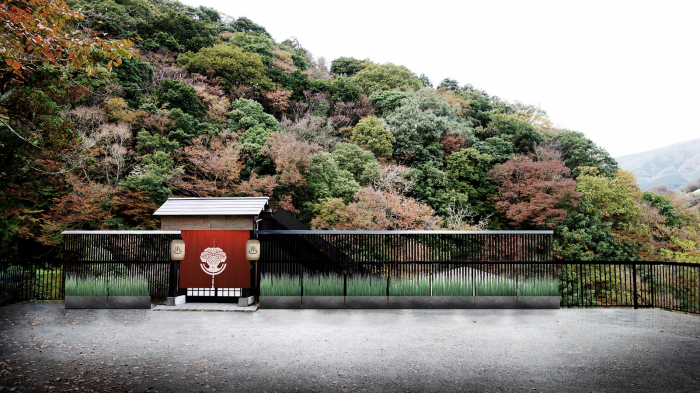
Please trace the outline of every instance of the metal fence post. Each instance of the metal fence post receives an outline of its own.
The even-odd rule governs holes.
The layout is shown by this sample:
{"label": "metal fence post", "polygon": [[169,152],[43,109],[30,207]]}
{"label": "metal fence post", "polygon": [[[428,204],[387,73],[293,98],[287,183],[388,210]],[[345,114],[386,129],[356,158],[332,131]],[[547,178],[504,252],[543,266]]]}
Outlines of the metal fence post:
{"label": "metal fence post", "polygon": [[654,286],[656,286],[654,283],[654,267],[656,267],[656,265],[650,265],[649,268],[650,273],[649,276],[649,280],[651,281],[651,285],[648,286],[651,290],[651,306],[652,308],[656,308],[656,301],[654,295]]}
{"label": "metal fence post", "polygon": [[634,309],[638,309],[637,290],[637,281],[636,264],[632,264],[633,278],[633,301]]}
{"label": "metal fence post", "polygon": [[177,286],[176,281],[176,265],[175,261],[171,261],[170,264],[169,285],[168,294],[173,297],[177,297],[178,296],[176,286]]}

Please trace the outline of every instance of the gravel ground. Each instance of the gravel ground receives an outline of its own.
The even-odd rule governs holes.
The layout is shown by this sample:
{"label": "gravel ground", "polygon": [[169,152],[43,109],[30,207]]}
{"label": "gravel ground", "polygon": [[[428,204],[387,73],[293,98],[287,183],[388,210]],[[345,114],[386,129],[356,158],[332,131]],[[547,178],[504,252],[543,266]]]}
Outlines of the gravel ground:
{"label": "gravel ground", "polygon": [[0,392],[128,391],[145,392],[401,392],[405,391],[434,392],[649,392],[700,392],[700,317],[658,310],[608,309],[508,310],[262,310],[252,313],[198,312],[158,312],[147,310],[65,310],[62,303],[30,302],[0,307]]}

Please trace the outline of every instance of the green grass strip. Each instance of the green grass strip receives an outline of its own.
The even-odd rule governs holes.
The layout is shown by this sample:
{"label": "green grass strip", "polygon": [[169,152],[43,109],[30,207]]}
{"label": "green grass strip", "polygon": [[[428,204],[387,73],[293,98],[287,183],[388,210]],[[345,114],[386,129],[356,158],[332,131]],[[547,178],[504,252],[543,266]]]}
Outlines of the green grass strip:
{"label": "green grass strip", "polygon": [[287,274],[281,275],[262,275],[260,285],[260,296],[301,296],[301,287],[299,278],[296,276],[291,276]]}
{"label": "green grass strip", "polygon": [[472,296],[472,284],[469,279],[447,278],[433,278],[433,296]]}
{"label": "green grass strip", "polygon": [[305,274],[303,278],[303,296],[344,296],[344,281],[342,276],[335,274],[331,274],[311,275]]}
{"label": "green grass strip", "polygon": [[428,277],[416,277],[418,278],[404,279],[390,279],[389,288],[389,296],[430,296],[430,282]]}
{"label": "green grass strip", "polygon": [[366,275],[355,275],[347,278],[347,296],[386,296],[386,279],[381,277]]}
{"label": "green grass strip", "polygon": [[555,279],[530,279],[520,281],[518,285],[519,296],[559,296],[559,280]]}
{"label": "green grass strip", "polygon": [[122,277],[110,277],[108,282],[109,288],[109,296],[149,296],[148,282],[145,278],[138,276],[135,277],[130,277],[126,278]]}
{"label": "green grass strip", "polygon": [[66,277],[65,286],[65,296],[108,296],[108,288],[107,284],[103,279],[91,278],[84,278],[73,276]]}
{"label": "green grass strip", "polygon": [[475,283],[475,296],[516,296],[516,281],[500,277],[493,277],[479,280]]}

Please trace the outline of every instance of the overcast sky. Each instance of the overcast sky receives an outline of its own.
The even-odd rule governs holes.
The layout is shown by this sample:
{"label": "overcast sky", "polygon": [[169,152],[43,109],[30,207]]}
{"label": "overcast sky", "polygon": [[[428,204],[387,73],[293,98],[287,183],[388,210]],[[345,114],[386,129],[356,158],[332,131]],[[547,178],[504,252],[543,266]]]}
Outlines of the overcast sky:
{"label": "overcast sky", "polygon": [[505,100],[536,104],[546,110],[554,125],[582,132],[615,157],[644,151],[700,137],[697,114],[700,106],[700,1],[464,1],[417,1],[355,0],[351,1],[213,0],[180,0],[189,5],[204,5],[236,18],[245,16],[264,27],[278,42],[293,36],[316,57],[324,56],[329,61],[342,56],[403,65],[418,75],[425,73],[436,87],[444,77],[456,80],[462,85],[469,83]]}

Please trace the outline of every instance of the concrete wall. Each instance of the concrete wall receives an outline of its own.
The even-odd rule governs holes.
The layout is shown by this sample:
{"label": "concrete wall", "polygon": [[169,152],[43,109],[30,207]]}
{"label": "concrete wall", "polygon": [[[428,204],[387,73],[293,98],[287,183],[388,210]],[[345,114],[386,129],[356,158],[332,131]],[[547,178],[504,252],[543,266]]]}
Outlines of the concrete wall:
{"label": "concrete wall", "polygon": [[161,230],[254,230],[253,222],[254,216],[161,216]]}

